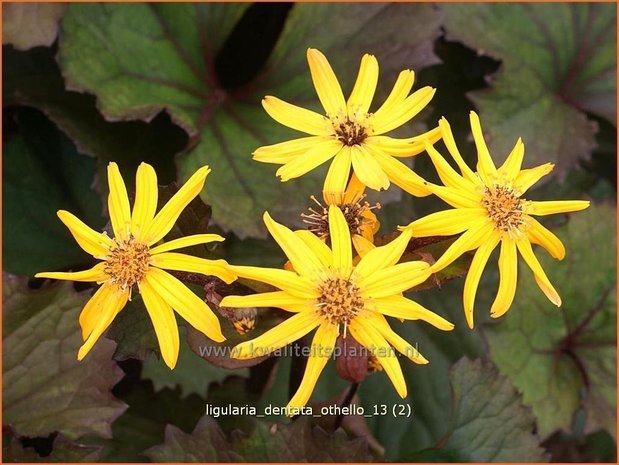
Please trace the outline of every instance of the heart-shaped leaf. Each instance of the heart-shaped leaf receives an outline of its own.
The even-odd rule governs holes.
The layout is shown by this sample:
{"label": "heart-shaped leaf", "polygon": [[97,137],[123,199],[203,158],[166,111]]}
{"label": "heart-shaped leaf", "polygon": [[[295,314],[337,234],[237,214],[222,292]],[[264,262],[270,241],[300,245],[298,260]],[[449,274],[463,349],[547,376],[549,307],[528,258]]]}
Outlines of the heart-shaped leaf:
{"label": "heart-shaped leaf", "polygon": [[452,393],[452,413],[446,433],[436,445],[411,457],[412,461],[473,462],[543,462],[547,459],[543,450],[539,445],[539,438],[532,432],[534,428],[534,418],[530,410],[522,406],[521,397],[507,378],[500,375],[492,364],[478,360],[473,361],[463,358],[450,369],[450,382]]}
{"label": "heart-shaped leaf", "polygon": [[[213,208],[214,220],[225,229],[231,229],[240,237],[266,235],[261,216],[267,208],[278,220],[296,224],[310,194],[320,192],[321,170],[293,182],[282,184],[273,176],[274,168],[251,161],[251,154],[257,147],[295,137],[293,132],[270,119],[259,104],[262,98],[269,93],[301,105],[317,107],[317,101],[305,60],[305,51],[310,46],[317,47],[333,57],[334,66],[344,86],[350,89],[362,54],[368,52],[376,53],[383,70],[382,93],[392,84],[395,74],[403,68],[420,68],[436,60],[432,52],[432,41],[439,33],[440,13],[430,5],[357,4],[295,4],[289,14],[280,37],[261,73],[249,84],[237,89],[225,89],[217,79],[215,61],[218,52],[246,9],[248,4],[90,4],[72,5],[64,18],[59,57],[69,87],[94,93],[105,116],[110,119],[150,119],[163,109],[191,135],[191,145],[180,159],[180,178],[185,179],[199,166],[209,164],[215,173],[205,185],[204,198]],[[363,33],[372,29],[371,36]]]}
{"label": "heart-shaped leaf", "polygon": [[532,166],[548,162],[557,163],[556,171],[562,175],[581,158],[588,157],[595,146],[594,137],[597,125],[587,118],[584,112],[596,114],[616,123],[616,5],[609,4],[565,3],[541,4],[514,3],[494,4],[445,4],[445,27],[448,38],[459,40],[483,53],[502,60],[502,66],[491,88],[470,94],[479,108],[482,124],[489,140],[490,150],[497,162],[501,162],[510,152],[517,138],[521,136],[526,145],[526,163]]}
{"label": "heart-shaped leaf", "polygon": [[592,432],[604,427],[615,436],[616,376],[616,244],[615,214],[609,206],[592,206],[586,211],[574,215],[566,226],[556,231],[564,242],[567,250],[566,263],[559,263],[544,254],[539,254],[542,265],[564,300],[561,308],[554,307],[539,290],[527,269],[522,274],[513,307],[505,317],[486,329],[491,355],[501,372],[507,375],[522,393],[524,403],[531,406],[536,416],[540,435],[546,437],[558,429],[570,430],[574,414],[581,405],[587,413],[585,432]]}
{"label": "heart-shaped leaf", "polygon": [[254,420],[252,431],[236,431],[231,440],[226,437],[214,419],[208,416],[204,416],[190,435],[173,426],[167,426],[164,444],[150,448],[145,454],[154,462],[185,462],[189,461],[208,462],[280,462],[284,461],[297,462],[301,461],[314,462],[368,462],[374,460],[365,441],[361,438],[351,439],[341,430],[330,436],[319,427],[312,425],[311,418],[302,417],[290,424],[278,424],[268,425],[264,422]]}
{"label": "heart-shaped leaf", "polygon": [[77,362],[77,351],[82,343],[78,317],[83,306],[90,296],[88,292],[75,293],[69,283],[47,286],[39,290],[29,290],[24,279],[5,274],[3,288],[3,345],[7,350],[3,350],[3,422],[11,426],[18,436],[45,436],[58,431],[71,440],[87,435],[111,437],[111,423],[126,409],[126,405],[112,395],[111,389],[122,377],[122,371],[111,358],[114,348],[114,343],[104,338],[99,341],[85,360]]}

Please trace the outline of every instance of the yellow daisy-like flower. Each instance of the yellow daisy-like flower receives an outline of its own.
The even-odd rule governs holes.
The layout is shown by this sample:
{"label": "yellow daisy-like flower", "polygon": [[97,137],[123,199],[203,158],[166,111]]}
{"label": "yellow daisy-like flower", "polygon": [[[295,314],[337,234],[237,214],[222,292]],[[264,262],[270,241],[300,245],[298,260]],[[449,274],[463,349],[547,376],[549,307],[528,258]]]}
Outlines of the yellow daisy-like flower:
{"label": "yellow daisy-like flower", "polygon": [[308,229],[326,242],[329,237],[328,207],[335,204],[343,213],[350,230],[353,244],[358,254],[362,255],[373,246],[375,234],[380,227],[380,223],[372,210],[380,207],[380,203],[372,206],[367,202],[363,202],[365,187],[353,173],[344,194],[328,194],[323,191],[323,196],[326,206],[322,204],[313,197],[319,208],[310,208],[308,214],[302,214],[303,221],[308,224]]}
{"label": "yellow daisy-like flower", "polygon": [[444,143],[462,173],[457,173],[431,144],[425,145],[444,186],[439,186],[429,183],[428,187],[432,192],[454,208],[431,214],[411,223],[408,227],[416,237],[462,234],[445,252],[432,267],[435,272],[445,267],[467,251],[477,248],[465,281],[463,301],[465,314],[469,326],[473,328],[473,313],[475,296],[481,275],[490,255],[497,245],[501,244],[499,260],[500,281],[498,292],[490,311],[492,317],[498,318],[508,310],[514,298],[517,280],[517,250],[532,271],[538,285],[551,302],[560,307],[561,299],[549,280],[532,250],[532,244],[542,245],[555,259],[563,260],[566,250],[558,237],[532,217],[582,210],[589,206],[589,201],[529,201],[522,197],[538,180],[552,171],[554,165],[549,163],[529,169],[521,169],[524,153],[524,144],[520,138],[501,167],[496,168],[485,143],[477,113],[470,112],[471,127],[478,154],[477,172],[473,172],[465,163],[457,148],[448,122],[443,118],[440,122]]}
{"label": "yellow daisy-like flower", "polygon": [[264,219],[266,226],[292,263],[294,271],[246,266],[231,266],[239,276],[273,285],[281,290],[246,296],[226,296],[220,304],[226,307],[279,307],[295,315],[257,338],[240,344],[233,349],[232,356],[241,359],[253,358],[270,353],[302,337],[317,327],[307,365],[300,387],[287,406],[292,409],[298,409],[307,403],[320,374],[332,354],[338,335],[351,336],[374,355],[402,397],[406,396],[408,390],[394,348],[415,362],[424,364],[428,361],[412,346],[390,328],[385,315],[408,320],[422,319],[442,330],[452,330],[453,324],[401,294],[430,277],[429,264],[421,261],[397,263],[410,239],[410,232],[406,231],[389,244],[372,249],[354,266],[349,228],[342,211],[333,204],[329,208],[329,221],[331,248],[309,231],[299,234],[276,222],[265,212]]}
{"label": "yellow daisy-like flower", "polygon": [[283,125],[307,133],[311,136],[259,148],[254,153],[254,160],[268,163],[283,164],[276,173],[284,181],[299,177],[333,158],[324,183],[324,191],[330,194],[343,192],[347,183],[351,166],[359,179],[364,185],[376,190],[388,188],[391,182],[419,196],[429,195],[421,178],[395,157],[406,157],[418,154],[424,151],[423,139],[434,141],[440,139],[440,129],[436,128],[418,136],[405,139],[397,139],[383,135],[406,123],[427,106],[436,90],[427,86],[409,95],[414,82],[414,71],[406,70],[401,72],[390,95],[379,109],[372,113],[369,110],[377,85],[379,72],[378,62],[374,56],[367,54],[363,56],[355,86],[346,102],[339,83],[325,56],[317,49],[308,49],[307,56],[313,82],[320,100],[326,112],[326,116],[285,102],[273,96],[266,96],[261,103],[271,117]]}
{"label": "yellow daisy-like flower", "polygon": [[156,245],[172,228],[182,211],[201,191],[210,169],[206,166],[200,168],[156,214],[158,191],[156,173],[150,165],[142,163],[137,170],[135,201],[131,212],[126,188],[116,163],[110,163],[107,168],[109,187],[108,207],[114,237],[93,230],[72,214],[63,210],[58,211],[58,215],[83,250],[102,261],[89,270],[77,272],[40,272],[35,277],[98,283],[102,285],[86,304],[79,317],[84,342],[78,353],[78,360],[82,360],[131,297],[132,286],[137,285],[155,329],[164,361],[171,368],[175,368],[179,350],[179,334],[173,309],[198,330],[217,342],[225,340],[217,318],[204,301],[192,292],[179,280],[164,270],[186,271],[214,275],[229,283],[237,279],[224,260],[208,260],[170,251],[181,248],[225,239],[217,234],[197,234]]}

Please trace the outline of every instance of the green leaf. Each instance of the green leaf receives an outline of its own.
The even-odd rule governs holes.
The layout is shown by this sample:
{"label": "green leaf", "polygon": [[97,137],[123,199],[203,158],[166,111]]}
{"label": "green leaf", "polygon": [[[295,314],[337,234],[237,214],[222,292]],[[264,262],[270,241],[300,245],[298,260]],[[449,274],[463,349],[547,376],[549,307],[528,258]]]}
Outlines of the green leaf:
{"label": "green leaf", "polygon": [[421,321],[406,321],[401,323],[395,319],[389,319],[391,327],[416,348],[430,361],[428,365],[418,365],[403,357],[399,359],[410,394],[404,400],[399,397],[389,379],[382,371],[367,377],[360,386],[359,397],[367,413],[374,414],[376,408],[380,414],[382,404],[391,412],[394,405],[409,405],[413,413],[413,420],[391,415],[375,415],[367,421],[376,438],[385,448],[387,461],[400,461],[436,444],[446,432],[446,422],[451,413],[451,393],[448,382],[449,371],[452,365],[464,355],[473,358],[482,357],[486,349],[479,332],[468,329],[462,309],[462,280],[451,280],[439,290],[414,292],[408,296],[455,324],[455,330],[448,332],[441,331]]}
{"label": "green leaf", "polygon": [[101,447],[79,444],[68,440],[62,436],[57,436],[53,442],[53,448],[50,454],[42,457],[32,448],[24,447],[17,438],[12,438],[8,446],[3,447],[3,461],[11,463],[37,462],[50,463],[94,462],[99,460],[101,455]]}
{"label": "green leaf", "polygon": [[500,375],[492,364],[478,360],[473,361],[463,358],[451,368],[449,377],[452,393],[452,414],[445,435],[436,446],[411,457],[412,461],[469,462],[547,462],[543,449],[538,446],[539,438],[532,432],[534,428],[534,418],[529,408],[522,407],[521,397],[508,379]]}
{"label": "green leaf", "polygon": [[444,4],[447,36],[451,39],[459,40],[485,54],[502,60],[502,66],[491,89],[471,93],[471,97],[479,108],[482,125],[489,140],[490,150],[496,162],[501,162],[511,150],[517,138],[521,136],[526,146],[526,164],[532,166],[550,161],[556,163],[558,175],[564,175],[580,158],[588,157],[595,146],[594,137],[597,127],[584,113],[592,113],[606,118],[616,124],[616,5],[576,3],[570,4],[537,4],[512,3],[508,4]]}
{"label": "green leaf", "polygon": [[[191,146],[180,158],[180,177],[183,181],[199,166],[209,163],[214,172],[207,182],[202,198],[213,207],[214,220],[226,230],[232,230],[240,237],[266,235],[261,216],[267,208],[278,220],[299,223],[298,215],[304,208],[310,194],[319,192],[324,170],[319,170],[293,182],[282,184],[274,177],[274,167],[251,161],[251,154],[257,147],[296,137],[293,132],[270,119],[260,105],[261,98],[269,93],[305,106],[318,104],[305,61],[305,51],[309,45],[318,47],[330,56],[345,88],[351,87],[362,53],[376,53],[384,73],[380,93],[391,86],[397,72],[406,67],[420,68],[436,60],[432,52],[432,41],[439,33],[440,14],[431,5],[347,4],[295,4],[289,14],[280,38],[258,77],[242,89],[226,90],[216,83],[214,58],[247,6],[243,4],[97,4],[71,6],[64,20],[58,58],[70,87],[95,93],[102,112],[109,119],[149,119],[164,108],[191,136]],[[345,54],[337,56],[343,45],[347,48]]]}
{"label": "green leaf", "polygon": [[130,406],[126,412],[116,420],[112,426],[113,439],[95,442],[103,446],[102,461],[107,462],[142,462],[146,460],[142,452],[146,449],[160,443],[163,437],[165,425],[173,424],[185,431],[190,431],[196,424],[204,411],[204,399],[194,394],[181,398],[179,391],[165,388],[158,392],[154,392],[151,381],[141,381],[137,383],[128,380],[124,389],[128,391],[118,395]]}
{"label": "green leaf", "polygon": [[134,358],[142,360],[146,359],[149,353],[159,351],[159,344],[153,326],[152,322],[140,296],[134,296],[132,301],[128,302],[120,313],[115,318],[107,332],[106,336],[118,344],[114,353],[114,359],[121,361],[130,358]]}
{"label": "green leaf", "polygon": [[[142,121],[116,122],[107,121],[98,111],[95,99],[92,95],[67,91],[52,49],[36,48],[26,52],[18,52],[9,47],[3,47],[3,58],[6,64],[3,68],[3,101],[5,105],[23,105],[35,107],[44,113],[74,142],[80,153],[98,157],[99,172],[103,171],[108,161],[117,161],[129,189],[133,186],[134,173],[142,161],[148,162],[156,168],[159,184],[168,184],[175,180],[174,154],[187,145],[187,134],[172,123],[164,112],[156,116],[148,123]],[[105,180],[104,174],[100,174],[101,179]]]}
{"label": "green leaf", "polygon": [[3,249],[4,270],[12,273],[33,276],[36,272],[69,269],[78,270],[92,265],[93,259],[79,247],[67,229],[56,216],[57,210],[64,209],[74,214],[95,229],[102,227],[104,222],[100,215],[101,203],[97,195],[91,188],[95,170],[95,161],[77,153],[73,144],[48,121],[44,116],[32,109],[20,109],[9,117],[17,124],[18,132],[10,136],[4,146],[3,169],[3,236],[5,241]]}
{"label": "green leaf", "polygon": [[485,329],[490,347],[491,356],[503,374],[507,375],[523,394],[524,403],[531,406],[536,416],[540,435],[546,437],[558,429],[570,430],[574,414],[581,404],[586,410],[585,432],[592,432],[604,427],[615,436],[616,376],[616,243],[615,214],[612,207],[601,205],[573,215],[567,225],[556,231],[568,250],[564,264],[554,261],[544,253],[539,254],[540,262],[562,297],[563,305],[558,309],[549,302],[537,287],[528,268],[522,273],[513,307],[505,317]]}
{"label": "green leaf", "polygon": [[[153,383],[156,392],[166,387],[173,389],[179,385],[183,397],[193,393],[206,397],[209,385],[213,382],[222,382],[231,372],[218,367],[204,360],[189,349],[183,333],[181,336],[181,346],[177,365],[174,370],[170,370],[161,359],[152,354],[144,361],[141,375],[143,379],[150,379]],[[247,376],[247,370],[242,369],[234,371],[235,375]]]}
{"label": "green leaf", "polygon": [[615,463],[617,450],[615,442],[611,436],[605,431],[600,431],[585,436],[579,435],[571,435],[564,432],[558,432],[551,436],[543,445],[551,454],[551,462],[569,462],[573,463],[577,462],[581,463],[606,462]]}
{"label": "green leaf", "polygon": [[115,345],[102,337],[84,361],[78,362],[76,358],[78,349],[82,343],[78,316],[90,293],[75,293],[69,283],[44,287],[39,290],[29,290],[24,279],[5,274],[3,288],[3,403],[3,422],[11,426],[18,435],[33,436],[45,436],[57,430],[69,439],[75,439],[87,435],[111,437],[111,424],[127,407],[112,395],[111,390],[122,376],[121,369],[110,359]]}
{"label": "green leaf", "polygon": [[277,243],[271,239],[260,239],[248,238],[244,240],[239,239],[236,235],[227,234],[224,248],[225,258],[229,263],[237,265],[260,266],[266,267],[281,268],[286,263],[287,258]]}
{"label": "green leaf", "polygon": [[204,416],[190,435],[173,426],[167,426],[164,443],[144,452],[152,461],[159,462],[284,462],[368,462],[374,460],[363,438],[349,439],[343,431],[339,430],[330,436],[319,427],[312,426],[310,418],[302,417],[289,424],[269,424],[259,421],[254,421],[252,431],[235,431],[230,440],[226,437],[214,419],[208,416]]}
{"label": "green leaf", "polygon": [[38,46],[50,46],[56,39],[58,32],[58,23],[64,14],[67,7],[65,3],[12,3],[6,5],[3,11],[2,19],[3,23],[3,44],[12,44],[17,50],[26,50]]}

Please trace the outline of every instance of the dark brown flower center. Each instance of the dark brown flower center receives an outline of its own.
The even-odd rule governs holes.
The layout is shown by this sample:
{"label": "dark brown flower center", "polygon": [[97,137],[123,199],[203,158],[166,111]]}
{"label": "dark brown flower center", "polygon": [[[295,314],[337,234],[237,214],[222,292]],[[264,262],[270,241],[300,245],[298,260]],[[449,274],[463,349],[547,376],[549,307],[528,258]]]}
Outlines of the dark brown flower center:
{"label": "dark brown flower center", "polygon": [[367,136],[366,127],[355,121],[351,121],[348,117],[342,121],[336,122],[335,121],[334,126],[336,138],[346,145],[348,146],[352,146],[360,144],[365,140]]}

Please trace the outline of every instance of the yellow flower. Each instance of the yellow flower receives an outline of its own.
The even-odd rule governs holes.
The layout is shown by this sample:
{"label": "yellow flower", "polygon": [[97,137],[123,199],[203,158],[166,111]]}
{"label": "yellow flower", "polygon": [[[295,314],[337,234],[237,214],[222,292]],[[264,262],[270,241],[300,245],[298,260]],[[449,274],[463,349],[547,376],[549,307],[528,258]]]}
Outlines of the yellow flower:
{"label": "yellow flower", "polygon": [[538,216],[582,210],[589,206],[589,201],[530,201],[522,198],[526,191],[540,179],[552,171],[554,165],[549,163],[528,169],[521,169],[524,153],[524,144],[520,138],[501,167],[495,167],[485,143],[477,114],[471,111],[470,120],[472,131],[478,154],[477,172],[473,172],[465,163],[457,148],[448,122],[443,118],[439,125],[442,130],[444,143],[461,171],[460,176],[429,143],[426,148],[444,186],[428,185],[432,192],[454,208],[431,214],[411,223],[408,227],[416,237],[463,234],[452,244],[432,267],[435,272],[445,267],[467,251],[477,249],[465,281],[463,301],[465,314],[469,326],[473,328],[473,311],[476,292],[481,275],[490,255],[497,245],[501,244],[499,260],[500,281],[498,292],[490,311],[492,317],[497,318],[507,312],[514,298],[517,280],[517,250],[532,271],[538,285],[551,302],[560,307],[561,299],[549,280],[532,250],[532,244],[542,245],[555,259],[563,260],[566,249],[557,237],[530,215]]}
{"label": "yellow flower", "polygon": [[372,206],[367,202],[362,202],[365,196],[365,186],[358,180],[357,176],[353,173],[344,194],[329,194],[323,191],[323,196],[326,206],[322,204],[312,196],[313,200],[317,203],[319,209],[309,208],[309,214],[302,214],[303,221],[308,224],[308,229],[325,242],[329,237],[328,206],[335,205],[343,212],[351,234],[353,244],[358,254],[364,255],[366,251],[373,247],[374,236],[381,225],[372,210],[380,207],[380,203]]}
{"label": "yellow flower", "polygon": [[406,70],[401,72],[390,95],[379,109],[372,113],[369,109],[377,86],[379,70],[377,59],[372,55],[366,54],[362,59],[358,76],[349,98],[345,100],[339,83],[325,56],[317,49],[308,49],[307,57],[314,85],[327,116],[288,103],[272,96],[266,96],[261,103],[271,117],[283,125],[306,133],[310,136],[259,148],[254,152],[254,160],[268,163],[283,164],[276,173],[284,181],[299,177],[333,158],[326,177],[323,190],[330,194],[343,192],[347,183],[351,166],[361,182],[372,189],[378,190],[388,188],[391,181],[400,187],[419,196],[430,195],[423,185],[423,180],[404,164],[394,158],[412,156],[424,151],[423,139],[429,139],[434,142],[440,138],[440,129],[436,128],[424,134],[406,139],[397,139],[383,135],[406,123],[421,111],[432,99],[436,89],[425,87],[409,95],[414,82],[414,71]]}
{"label": "yellow flower", "polygon": [[310,231],[292,231],[276,222],[265,212],[264,219],[266,226],[292,263],[294,271],[246,266],[231,266],[239,276],[273,285],[281,290],[254,295],[225,297],[220,305],[228,307],[279,307],[294,314],[290,318],[255,339],[237,345],[233,350],[233,357],[241,359],[253,358],[270,353],[302,337],[317,327],[305,373],[298,390],[288,405],[291,409],[300,408],[306,404],[321,372],[332,354],[338,335],[351,336],[374,355],[393,383],[397,392],[404,398],[408,392],[394,348],[416,363],[427,363],[426,359],[413,347],[390,328],[385,315],[408,320],[422,319],[443,330],[451,330],[454,325],[415,302],[404,297],[401,293],[426,280],[430,275],[428,263],[420,261],[397,263],[410,239],[410,232],[406,231],[388,245],[375,248],[366,254],[357,265],[353,267],[350,231],[342,212],[335,204],[329,207],[330,248]]}
{"label": "yellow flower", "polygon": [[132,286],[137,285],[155,329],[164,361],[171,368],[175,367],[179,350],[179,334],[173,309],[198,330],[217,342],[224,340],[219,321],[203,300],[193,293],[179,280],[163,269],[212,274],[229,283],[236,278],[224,260],[208,260],[169,251],[198,244],[224,240],[221,236],[214,234],[197,234],[156,245],[172,228],[182,211],[201,191],[210,169],[206,166],[200,168],[156,214],[158,194],[156,173],[150,165],[142,163],[137,170],[135,202],[131,213],[126,188],[116,163],[110,163],[107,168],[109,187],[108,207],[114,238],[90,228],[71,213],[61,210],[57,214],[83,250],[102,261],[89,270],[77,272],[40,272],[35,277],[88,282],[102,284],[85,306],[79,317],[84,342],[77,355],[81,361],[131,297]]}

